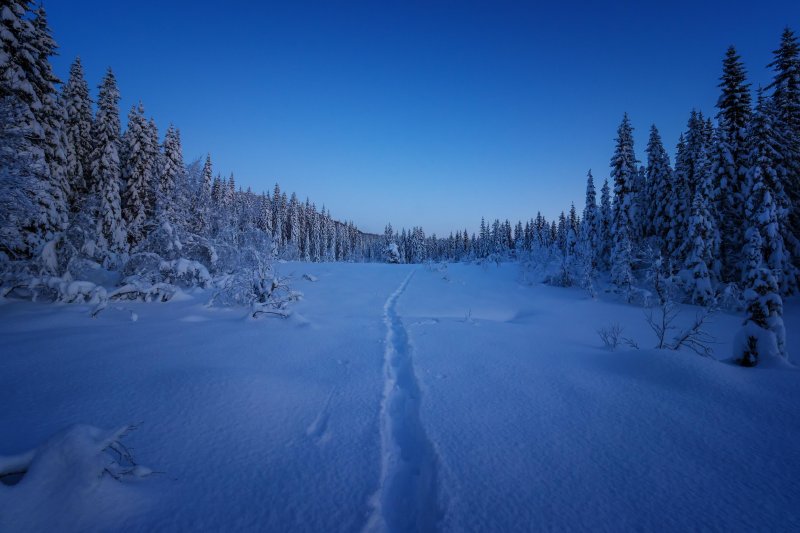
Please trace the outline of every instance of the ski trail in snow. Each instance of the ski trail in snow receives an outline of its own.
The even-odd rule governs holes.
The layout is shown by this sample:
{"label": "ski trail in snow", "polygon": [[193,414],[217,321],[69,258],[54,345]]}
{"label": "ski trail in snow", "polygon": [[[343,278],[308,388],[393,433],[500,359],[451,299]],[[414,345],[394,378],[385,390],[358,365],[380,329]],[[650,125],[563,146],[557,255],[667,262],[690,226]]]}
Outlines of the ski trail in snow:
{"label": "ski trail in snow", "polygon": [[384,320],[387,330],[384,357],[384,376],[385,382],[380,417],[380,430],[382,457],[380,485],[371,502],[372,512],[364,530],[393,532],[408,531],[435,531],[440,514],[437,498],[436,456],[432,445],[426,435],[419,416],[420,392],[414,371],[407,331],[396,311],[396,302],[406,288],[413,275],[413,270],[384,304]]}

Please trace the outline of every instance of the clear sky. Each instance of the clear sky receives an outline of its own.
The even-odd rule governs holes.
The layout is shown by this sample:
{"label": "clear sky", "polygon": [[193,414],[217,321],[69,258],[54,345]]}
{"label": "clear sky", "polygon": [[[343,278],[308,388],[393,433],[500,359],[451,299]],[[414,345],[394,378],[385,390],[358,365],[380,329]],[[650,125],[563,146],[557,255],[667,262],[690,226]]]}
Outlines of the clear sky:
{"label": "clear sky", "polygon": [[163,132],[171,121],[181,129],[186,161],[211,153],[216,170],[259,192],[279,182],[282,188],[329,207],[335,217],[352,220],[365,231],[381,232],[387,221],[396,227],[418,225],[439,235],[463,227],[475,230],[481,218],[529,219],[538,209],[551,218],[574,201],[582,208],[586,170],[592,168],[597,179],[607,176],[616,128],[625,110],[635,126],[637,156],[643,159],[649,125],[656,122],[671,152],[693,106],[713,115],[722,58],[728,44],[735,44],[747,65],[753,87],[769,82],[768,62],[785,25],[800,33],[800,1],[539,2],[335,1],[223,2],[46,0],[45,4],[61,55],[55,59],[56,72],[66,80],[70,62],[80,54],[94,93],[107,65],[113,67],[122,93],[122,118],[139,99]]}

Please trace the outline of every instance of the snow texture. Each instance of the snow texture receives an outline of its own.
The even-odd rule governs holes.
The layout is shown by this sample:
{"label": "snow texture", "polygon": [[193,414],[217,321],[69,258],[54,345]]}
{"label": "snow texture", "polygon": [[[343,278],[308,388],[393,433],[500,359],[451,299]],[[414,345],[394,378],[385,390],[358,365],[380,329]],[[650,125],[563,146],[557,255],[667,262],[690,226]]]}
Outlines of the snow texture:
{"label": "snow texture", "polygon": [[[5,340],[0,365],[0,470],[28,470],[15,484],[0,483],[0,531],[332,531],[711,530],[786,531],[800,528],[800,450],[800,392],[797,368],[788,364],[743,368],[727,362],[742,316],[720,312],[708,328],[718,341],[710,359],[688,351],[656,350],[642,310],[605,293],[592,300],[581,290],[522,283],[519,265],[448,265],[447,270],[409,265],[281,263],[281,275],[314,275],[288,320],[250,320],[246,309],[205,307],[209,290],[196,289],[168,302],[113,301],[94,320],[87,317],[88,304],[57,305],[7,300],[0,307],[0,336]],[[116,456],[101,449],[117,433],[94,428],[124,427],[133,421],[140,425],[122,441],[147,468],[118,480],[100,472]],[[605,350],[595,331],[616,322],[642,349]],[[783,303],[786,330],[800,330],[800,306],[792,297]],[[680,327],[693,320],[696,308],[681,305]],[[786,351],[796,354],[789,335]]]}

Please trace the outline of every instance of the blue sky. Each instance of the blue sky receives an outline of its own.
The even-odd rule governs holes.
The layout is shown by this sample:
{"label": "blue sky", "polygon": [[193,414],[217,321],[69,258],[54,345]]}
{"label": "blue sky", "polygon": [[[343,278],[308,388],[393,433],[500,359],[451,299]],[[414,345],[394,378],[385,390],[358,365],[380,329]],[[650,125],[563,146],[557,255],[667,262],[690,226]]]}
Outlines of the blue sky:
{"label": "blue sky", "polygon": [[401,1],[237,3],[193,2],[49,0],[45,3],[61,55],[54,60],[57,73],[65,79],[72,59],[80,54],[94,93],[107,65],[115,70],[122,95],[122,116],[140,99],[163,131],[171,121],[181,129],[186,161],[211,153],[216,170],[259,192],[275,184],[330,208],[335,217],[351,219],[364,230],[380,232],[389,220],[395,227],[418,225],[441,234],[460,228],[475,230],[482,216],[525,220],[540,210],[550,218],[573,202],[582,207],[587,168],[600,180],[607,175],[616,128],[625,110],[636,128],[637,153],[642,160],[650,123],[656,123],[671,152],[693,106],[713,115],[723,54],[730,43],[736,45],[748,68],[753,87],[770,81],[766,65],[785,25],[800,32],[800,2],[533,2]]}

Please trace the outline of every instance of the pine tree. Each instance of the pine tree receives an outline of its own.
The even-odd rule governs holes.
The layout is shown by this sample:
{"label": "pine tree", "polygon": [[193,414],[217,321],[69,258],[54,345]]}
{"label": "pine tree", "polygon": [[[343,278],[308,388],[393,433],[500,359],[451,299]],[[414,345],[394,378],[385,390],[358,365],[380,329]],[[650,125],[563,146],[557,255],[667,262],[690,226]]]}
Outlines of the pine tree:
{"label": "pine tree", "polygon": [[567,232],[568,228],[567,219],[565,213],[562,211],[559,216],[558,220],[557,229],[557,234],[556,238],[558,250],[562,253],[566,253],[567,239]]}
{"label": "pine tree", "polygon": [[144,115],[144,109],[141,102],[136,106],[131,107],[128,117],[128,128],[124,136],[127,156],[122,171],[123,181],[125,185],[123,196],[123,216],[128,234],[128,242],[131,247],[135,247],[145,239],[145,225],[147,220],[146,199],[149,180],[152,174],[154,162],[151,157],[152,151],[150,146],[151,138],[147,120]]}
{"label": "pine tree", "polygon": [[[213,172],[210,154],[207,155],[200,178],[192,202],[191,230],[197,235],[208,236],[211,230],[211,214],[212,180]],[[269,228],[262,216],[258,223],[261,230],[267,232]],[[264,199],[262,194],[262,211],[264,208],[263,204]],[[267,201],[267,210],[269,207],[269,202]],[[271,226],[271,219],[269,223]]]}
{"label": "pine tree", "polygon": [[785,328],[782,317],[783,313],[783,306],[776,281],[770,270],[762,265],[762,240],[757,226],[751,225],[745,232],[747,243],[745,247],[746,264],[744,269],[746,273],[745,280],[746,319],[734,343],[734,358],[743,366],[753,367],[765,360],[787,360],[785,340]]}
{"label": "pine tree", "polygon": [[311,222],[312,226],[311,230],[312,248],[312,261],[319,262],[323,260],[323,249],[322,244],[324,240],[322,233],[322,218],[320,214],[317,210],[315,204],[312,204],[312,220]]}
{"label": "pine tree", "polygon": [[614,203],[613,207],[611,265],[612,282],[621,290],[627,294],[631,287],[633,281],[632,268],[632,232],[636,225],[635,220],[637,215],[635,204],[636,195],[635,184],[635,179],[637,172],[637,163],[634,152],[632,128],[628,117],[626,113],[618,129],[615,152],[611,160],[611,176],[614,182]]}
{"label": "pine tree", "polygon": [[597,267],[597,256],[600,245],[600,240],[599,227],[600,223],[598,209],[596,202],[596,193],[592,174],[590,169],[587,174],[586,197],[580,231],[580,240],[583,244],[582,253],[593,269]]}
{"label": "pine tree", "polygon": [[617,132],[615,153],[611,160],[611,175],[614,185],[613,225],[617,228],[623,227],[629,230],[634,226],[635,210],[637,163],[634,152],[633,130],[626,112]]}
{"label": "pine tree", "polygon": [[292,193],[291,197],[288,203],[287,232],[287,240],[294,250],[293,253],[298,253],[300,246],[300,233],[301,231],[299,219],[299,206],[296,194]]}
{"label": "pine tree", "polygon": [[745,215],[743,208],[747,164],[746,129],[751,117],[751,97],[749,85],[746,81],[746,71],[735,48],[731,46],[727,50],[723,65],[723,71],[720,81],[721,94],[716,105],[718,110],[717,118],[718,126],[716,141],[712,154],[712,171],[714,175],[716,204],[714,209],[718,212],[720,222],[722,275],[724,281],[733,281],[739,277],[739,258],[743,232],[742,228]]}
{"label": "pine tree", "polygon": [[155,220],[157,216],[157,199],[159,187],[161,167],[163,166],[163,155],[161,151],[161,144],[159,140],[159,134],[155,121],[151,118],[148,125],[150,140],[148,144],[149,154],[149,158],[152,162],[152,171],[148,181],[148,185],[146,191],[146,211],[148,220]]}
{"label": "pine tree", "polygon": [[92,150],[92,139],[91,135],[92,121],[92,104],[89,93],[89,88],[84,76],[81,60],[78,56],[70,67],[70,75],[62,93],[62,100],[66,115],[65,131],[67,142],[67,173],[71,183],[72,196],[70,200],[73,211],[79,208],[79,199],[89,193],[91,176],[90,170],[91,166],[90,161]]}
{"label": "pine tree", "polygon": [[[59,134],[61,115],[56,101],[54,84],[58,82],[51,70],[48,57],[54,53],[55,45],[50,36],[43,10],[33,14],[29,0],[11,0],[3,3],[0,19],[0,128],[0,177],[0,190],[5,204],[0,215],[3,237],[0,249],[10,257],[28,259],[40,254],[45,243],[52,240],[65,226],[64,176],[59,173],[63,164]],[[54,261],[48,261],[51,268]]]}
{"label": "pine tree", "polygon": [[282,200],[280,188],[277,182],[274,187],[272,200],[274,221],[273,222],[273,239],[279,247],[283,247],[284,243],[283,237],[284,215],[284,206]]}
{"label": "pine tree", "polygon": [[647,191],[645,212],[646,228],[646,234],[655,238],[658,246],[665,253],[664,247],[671,225],[671,216],[669,209],[668,199],[672,197],[672,170],[670,166],[669,156],[665,149],[659,132],[655,125],[652,125],[646,151],[648,156],[646,172],[647,176]]}
{"label": "pine tree", "polygon": [[119,182],[121,177],[119,157],[120,127],[118,104],[120,97],[113,72],[109,68],[100,87],[97,115],[93,127],[93,139],[95,143],[91,159],[92,181],[99,196],[98,233],[100,240],[99,244],[101,253],[119,253],[127,250],[127,237],[122,216]]}
{"label": "pine tree", "polygon": [[715,299],[710,266],[714,260],[712,245],[713,237],[715,230],[710,213],[709,203],[702,190],[698,188],[692,204],[692,211],[689,223],[687,240],[688,248],[687,258],[685,266],[689,276],[687,287],[692,303],[705,306],[712,304]]}
{"label": "pine tree", "polygon": [[759,101],[752,119],[748,134],[749,153],[748,158],[746,215],[752,226],[757,227],[763,240],[762,254],[765,267],[769,268],[776,279],[782,294],[793,294],[797,289],[797,273],[785,244],[784,235],[789,231],[787,218],[789,207],[776,167],[782,156],[775,141],[775,129],[770,119],[771,115],[765,108],[767,104],[763,95],[759,92]]}
{"label": "pine tree", "polygon": [[685,261],[689,243],[685,238],[689,228],[689,220],[692,214],[692,204],[699,182],[704,179],[707,168],[707,155],[710,149],[710,134],[707,123],[704,119],[702,113],[693,110],[690,115],[685,135],[681,137],[676,156],[676,165],[673,177],[672,196],[670,210],[672,230],[667,243],[667,251],[678,265]]}
{"label": "pine tree", "polygon": [[610,185],[606,178],[601,189],[601,199],[599,215],[599,236],[598,259],[599,264],[602,270],[609,270],[611,263],[612,231],[613,216],[611,204]]}
{"label": "pine tree", "polygon": [[40,74],[38,88],[42,104],[41,119],[44,135],[45,160],[48,166],[49,176],[49,195],[52,202],[48,208],[49,220],[48,225],[52,232],[64,232],[68,223],[68,205],[71,194],[67,171],[67,140],[65,134],[66,117],[63,106],[57,97],[56,86],[61,83],[52,70],[49,58],[55,55],[57,47],[48,24],[45,10],[41,6],[36,10],[33,22],[34,32],[34,46],[37,52],[36,63]]}
{"label": "pine tree", "polygon": [[640,166],[635,176],[634,183],[635,196],[634,197],[634,207],[635,217],[633,220],[634,226],[632,231],[637,242],[643,241],[648,235],[648,229],[649,223],[646,216],[648,205],[648,186],[646,170],[646,166]]}
{"label": "pine tree", "polygon": [[621,293],[629,300],[631,296],[631,290],[634,284],[634,279],[632,269],[633,256],[631,243],[629,238],[627,229],[621,228],[615,236],[615,242],[612,252],[611,275],[611,279]]}
{"label": "pine tree", "polygon": [[782,34],[780,46],[774,53],[774,59],[769,65],[775,73],[772,83],[767,87],[772,89],[773,121],[776,136],[782,140],[781,153],[781,161],[776,169],[790,203],[788,218],[787,244],[792,254],[792,261],[796,268],[800,269],[800,207],[800,44],[791,29],[786,28]]}
{"label": "pine tree", "polygon": [[43,236],[46,220],[43,214],[42,204],[47,199],[47,169],[42,148],[36,145],[29,121],[32,116],[24,103],[12,96],[7,96],[0,99],[0,259],[7,257],[13,259],[28,259],[38,252],[44,243]]}
{"label": "pine tree", "polygon": [[680,264],[684,247],[684,241],[688,228],[688,214],[687,197],[691,201],[689,187],[690,181],[688,175],[691,165],[688,146],[686,141],[687,133],[681,132],[676,150],[675,167],[672,178],[672,196],[667,199],[670,218],[670,231],[667,238],[666,249],[669,257],[675,264]]}

